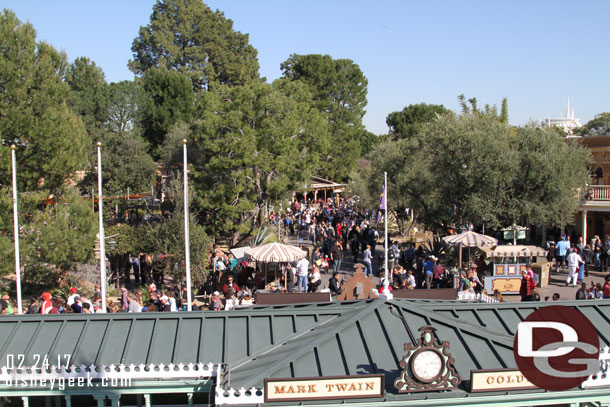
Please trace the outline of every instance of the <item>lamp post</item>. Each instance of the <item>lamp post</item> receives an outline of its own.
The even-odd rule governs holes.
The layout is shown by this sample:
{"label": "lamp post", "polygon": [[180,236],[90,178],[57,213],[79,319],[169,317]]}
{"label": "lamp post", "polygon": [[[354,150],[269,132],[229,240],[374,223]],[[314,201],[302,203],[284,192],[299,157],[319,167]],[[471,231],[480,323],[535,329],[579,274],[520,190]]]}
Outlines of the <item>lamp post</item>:
{"label": "lamp post", "polygon": [[18,313],[22,314],[21,280],[20,261],[19,238],[18,210],[17,195],[16,159],[15,152],[16,148],[15,144],[11,144],[12,172],[13,213],[14,221],[14,235],[15,257],[16,290],[18,309]]}
{"label": "lamp post", "polygon": [[102,308],[103,312],[107,312],[106,301],[106,273],[105,250],[105,241],[103,219],[102,173],[101,150],[102,143],[98,141],[97,146],[98,170],[98,203],[99,225],[99,236],[100,256],[101,292]]}
{"label": "lamp post", "polygon": [[185,267],[187,291],[187,310],[192,312],[191,284],[190,261],[190,247],[189,224],[188,186],[187,156],[187,140],[183,138],[183,173],[184,195],[184,211],[185,245]]}

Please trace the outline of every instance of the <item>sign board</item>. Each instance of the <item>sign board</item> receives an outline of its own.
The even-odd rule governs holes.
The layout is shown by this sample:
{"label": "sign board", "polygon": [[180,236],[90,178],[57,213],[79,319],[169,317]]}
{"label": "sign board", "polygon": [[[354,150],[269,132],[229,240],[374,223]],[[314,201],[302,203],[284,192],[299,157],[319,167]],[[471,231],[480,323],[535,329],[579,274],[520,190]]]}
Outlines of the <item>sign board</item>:
{"label": "sign board", "polygon": [[484,286],[485,290],[489,293],[494,293],[496,289],[503,294],[519,294],[521,285],[521,277],[517,276],[505,276],[485,276],[484,281]]}
{"label": "sign board", "polygon": [[310,400],[330,400],[335,399],[339,400],[353,398],[374,398],[383,397],[384,393],[384,375],[358,375],[354,376],[323,377],[305,378],[265,379],[264,384],[265,387],[264,392],[265,402],[303,401]]}
{"label": "sign board", "polygon": [[[514,240],[514,231],[512,230],[507,230],[503,231],[503,240]],[[518,230],[517,233],[517,240],[522,240],[526,238],[526,230]]]}
{"label": "sign board", "polygon": [[505,369],[501,370],[471,370],[471,392],[489,392],[513,390],[533,389],[537,387],[526,379],[524,375],[519,370],[509,369]]}

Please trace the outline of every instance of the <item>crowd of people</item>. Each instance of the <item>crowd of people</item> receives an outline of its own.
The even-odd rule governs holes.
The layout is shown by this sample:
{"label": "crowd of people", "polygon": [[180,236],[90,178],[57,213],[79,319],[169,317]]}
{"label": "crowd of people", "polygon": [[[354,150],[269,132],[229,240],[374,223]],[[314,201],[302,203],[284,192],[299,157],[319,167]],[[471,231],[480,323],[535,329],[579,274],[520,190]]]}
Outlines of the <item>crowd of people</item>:
{"label": "crowd of people", "polygon": [[[241,261],[215,247],[210,253],[208,280],[203,288],[205,299],[191,302],[192,309],[229,310],[239,306],[250,306],[256,302],[256,291],[264,289],[268,292],[315,292],[323,288],[335,296],[341,294],[344,282],[341,270],[345,260],[363,264],[365,276],[379,276],[379,291],[383,286],[385,258],[376,252],[379,239],[374,212],[357,208],[353,201],[328,199],[309,202],[295,200],[282,212],[272,212],[269,219],[272,224],[282,224],[285,237],[296,238],[303,250],[312,249],[309,255],[293,263],[282,265],[279,279],[266,281],[266,273],[246,261]],[[153,256],[144,254],[126,255],[128,265],[118,298],[107,298],[107,309],[103,311],[100,288],[96,286],[90,298],[73,287],[66,298],[55,298],[48,292],[30,300],[26,313],[56,314],[65,313],[137,312],[175,312],[188,309],[186,287],[166,285],[162,274],[154,273]],[[439,259],[419,245],[388,241],[389,290],[402,290],[450,288],[477,293],[485,293],[478,271],[479,264],[467,270],[447,269]],[[610,298],[610,281],[594,282],[589,286],[582,282],[590,267],[606,273],[610,256],[610,236],[603,241],[596,235],[588,245],[581,239],[574,245],[568,236],[549,247],[551,259],[556,259],[554,271],[567,271],[566,285],[580,286],[575,299]],[[523,301],[539,300],[537,277],[529,267],[523,274],[520,292]],[[15,313],[16,306],[6,293],[0,298],[0,314]],[[330,274],[326,287],[322,287],[322,274]],[[501,301],[501,293],[492,293]],[[140,289],[139,284],[146,284],[147,289]]]}

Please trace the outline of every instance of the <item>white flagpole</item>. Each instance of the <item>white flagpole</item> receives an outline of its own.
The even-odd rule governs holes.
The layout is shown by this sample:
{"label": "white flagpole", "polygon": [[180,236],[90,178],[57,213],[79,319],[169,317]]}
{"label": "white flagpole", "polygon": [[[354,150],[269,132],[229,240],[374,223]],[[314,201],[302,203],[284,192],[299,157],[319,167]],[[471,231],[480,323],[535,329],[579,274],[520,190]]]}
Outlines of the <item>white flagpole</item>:
{"label": "white flagpole", "polygon": [[107,312],[106,297],[106,273],[105,250],[105,238],[103,222],[103,209],[102,178],[101,148],[102,144],[103,143],[99,142],[97,144],[98,172],[98,203],[99,225],[99,234],[100,256],[101,292],[102,312]]}
{"label": "white flagpole", "polygon": [[385,226],[384,237],[384,267],[385,271],[384,275],[384,279],[381,298],[388,300],[393,298],[393,296],[390,292],[388,288],[389,284],[388,277],[388,193],[387,176],[387,172],[384,172],[384,216],[385,214],[384,222]]}
{"label": "white flagpole", "polygon": [[187,140],[183,138],[183,169],[184,199],[185,243],[185,261],[187,293],[187,310],[192,312],[191,284],[190,255],[189,217],[188,192],[187,154]]}
{"label": "white flagpole", "polygon": [[16,157],[15,153],[16,147],[13,143],[11,146],[12,164],[13,205],[14,225],[14,235],[15,257],[16,288],[17,301],[18,307],[18,314],[22,314],[22,307],[21,286],[20,263],[19,236],[18,211],[17,194],[16,162]]}

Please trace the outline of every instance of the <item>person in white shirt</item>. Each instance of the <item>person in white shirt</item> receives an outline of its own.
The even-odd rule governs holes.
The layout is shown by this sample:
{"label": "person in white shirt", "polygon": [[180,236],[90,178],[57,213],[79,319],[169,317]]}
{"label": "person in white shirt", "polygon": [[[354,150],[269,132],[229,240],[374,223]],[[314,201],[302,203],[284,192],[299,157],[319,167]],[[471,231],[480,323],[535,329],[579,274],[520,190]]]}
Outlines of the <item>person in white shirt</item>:
{"label": "person in white shirt", "polygon": [[416,287],[416,281],[412,271],[410,269],[407,273],[408,275],[407,280],[407,284],[413,289],[417,288]]}
{"label": "person in white shirt", "polygon": [[569,273],[566,282],[567,287],[572,281],[572,286],[576,287],[577,282],[578,278],[578,271],[580,267],[580,264],[584,264],[583,260],[579,253],[577,248],[574,248],[572,252],[567,256],[568,270]]}
{"label": "person in white shirt", "polygon": [[75,287],[72,287],[70,290],[71,295],[67,298],[66,304],[67,306],[71,306],[74,302],[74,298],[77,296],[79,296]]}
{"label": "person in white shirt", "polygon": [[309,291],[314,292],[318,289],[317,288],[321,283],[321,277],[319,269],[316,265],[313,265],[313,268],[311,273],[309,277],[309,288],[308,286]]}
{"label": "person in white shirt", "polygon": [[233,293],[231,294],[230,294],[229,298],[226,299],[225,304],[225,311],[231,310],[231,309],[235,308],[236,305],[239,305],[239,302],[235,296],[235,294]]}
{"label": "person in white shirt", "polygon": [[308,275],[309,261],[305,258],[301,258],[297,263],[298,290],[301,291],[307,292],[308,288]]}

